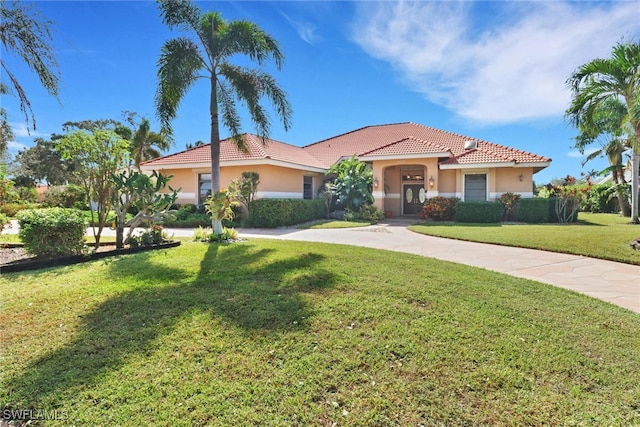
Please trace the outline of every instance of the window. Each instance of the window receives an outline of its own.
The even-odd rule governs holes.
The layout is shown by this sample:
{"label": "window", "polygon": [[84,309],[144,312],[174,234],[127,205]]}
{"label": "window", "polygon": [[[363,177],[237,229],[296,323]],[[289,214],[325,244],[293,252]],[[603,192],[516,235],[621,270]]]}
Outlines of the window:
{"label": "window", "polygon": [[464,176],[464,201],[483,201],[487,200],[487,174],[468,174]]}
{"label": "window", "polygon": [[198,174],[198,204],[204,204],[207,197],[211,195],[211,174]]}
{"label": "window", "polygon": [[303,179],[303,198],[306,199],[313,199],[313,177],[309,176],[304,176]]}

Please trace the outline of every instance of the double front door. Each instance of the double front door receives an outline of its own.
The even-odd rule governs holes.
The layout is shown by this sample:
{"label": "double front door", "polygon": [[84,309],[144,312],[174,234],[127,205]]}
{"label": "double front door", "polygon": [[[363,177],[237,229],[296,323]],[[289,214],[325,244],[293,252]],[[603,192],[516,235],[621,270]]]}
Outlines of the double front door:
{"label": "double front door", "polygon": [[419,213],[423,205],[426,198],[426,191],[422,184],[403,184],[403,215],[415,215]]}

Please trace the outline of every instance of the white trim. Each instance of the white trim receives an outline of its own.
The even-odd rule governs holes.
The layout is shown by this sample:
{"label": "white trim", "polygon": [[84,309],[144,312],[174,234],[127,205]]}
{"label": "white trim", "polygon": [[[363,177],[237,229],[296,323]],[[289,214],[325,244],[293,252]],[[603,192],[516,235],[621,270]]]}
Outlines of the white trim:
{"label": "white trim", "polygon": [[382,199],[387,198],[387,197],[384,192],[384,191],[379,190],[381,191],[373,191],[372,194],[375,200],[376,199]]}
{"label": "white trim", "polygon": [[[312,172],[325,173],[327,169],[288,162],[279,160],[269,159],[251,159],[247,160],[220,161],[220,167],[243,166],[251,166],[268,165]],[[211,168],[211,162],[197,162],[195,163],[179,163],[163,164],[155,166],[147,165],[141,165],[141,169],[147,171],[169,169],[186,169]]]}
{"label": "white trim", "polygon": [[451,153],[448,151],[444,152],[425,153],[405,154],[383,155],[364,155],[356,157],[359,160],[373,161],[380,160],[396,160],[411,159],[430,158],[451,157]]}
{"label": "white trim", "polygon": [[[511,193],[517,194],[521,196],[521,198],[533,198],[534,196],[533,192],[513,192]],[[495,199],[498,199],[504,194],[508,192],[493,192],[495,193],[490,193],[490,196]]]}
{"label": "white trim", "polygon": [[192,192],[182,192],[178,193],[178,199],[191,199],[195,200],[196,196],[196,194]]}
{"label": "white trim", "polygon": [[531,162],[529,163],[517,163],[515,167],[518,168],[527,168],[531,167],[538,168],[538,167],[542,169],[543,168],[547,167],[552,163],[550,162]]}
{"label": "white trim", "polygon": [[449,165],[439,164],[439,168],[443,170],[446,169],[469,169],[488,168],[511,167],[515,167],[517,162],[500,162],[498,163],[483,163],[467,164],[463,164]]}
{"label": "white trim", "polygon": [[303,199],[303,192],[288,192],[266,191],[257,191],[256,198],[282,199]]}
{"label": "white trim", "polygon": [[[461,197],[460,193],[447,193],[443,192],[436,195],[447,198],[451,198],[455,197],[457,198],[461,198]],[[434,197],[436,196],[431,196]]]}
{"label": "white trim", "polygon": [[438,190],[428,190],[426,194],[427,196],[427,200],[431,198],[441,196],[441,195]]}
{"label": "white trim", "polygon": [[401,199],[401,193],[388,193],[385,197],[385,198],[390,199]]}

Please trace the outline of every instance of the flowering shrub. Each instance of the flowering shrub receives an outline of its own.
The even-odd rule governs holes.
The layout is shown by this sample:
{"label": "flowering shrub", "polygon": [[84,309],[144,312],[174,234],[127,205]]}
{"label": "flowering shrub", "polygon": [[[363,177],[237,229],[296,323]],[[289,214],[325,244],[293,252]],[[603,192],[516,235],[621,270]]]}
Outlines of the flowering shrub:
{"label": "flowering shrub", "polygon": [[560,185],[547,185],[548,194],[550,198],[555,198],[555,202],[553,206],[552,218],[561,223],[566,223],[575,222],[582,202],[586,195],[589,191],[591,186],[589,180],[586,186],[577,184],[576,179],[568,174]]}
{"label": "flowering shrub", "polygon": [[161,243],[167,240],[166,234],[163,230],[162,226],[155,224],[154,223],[149,230],[145,231],[138,235],[133,235],[128,238],[125,243],[133,248],[149,246],[156,245]]}
{"label": "flowering shrub", "polygon": [[428,199],[425,203],[422,210],[423,217],[437,221],[453,221],[455,217],[455,208],[460,199],[456,198],[447,198],[438,196]]}
{"label": "flowering shrub", "polygon": [[499,201],[503,208],[503,220],[507,221],[511,221],[515,219],[516,215],[516,211],[521,195],[509,192],[508,192],[501,195]]}

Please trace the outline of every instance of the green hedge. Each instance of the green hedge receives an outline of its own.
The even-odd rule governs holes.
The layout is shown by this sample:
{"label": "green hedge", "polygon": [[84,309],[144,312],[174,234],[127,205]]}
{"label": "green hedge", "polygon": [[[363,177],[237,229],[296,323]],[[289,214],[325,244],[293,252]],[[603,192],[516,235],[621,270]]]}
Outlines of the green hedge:
{"label": "green hedge", "polygon": [[517,216],[517,221],[528,223],[545,223],[549,222],[550,214],[550,199],[546,198],[527,198],[521,199],[518,203]]}
{"label": "green hedge", "polygon": [[502,216],[502,206],[499,202],[487,201],[467,201],[467,202],[458,202],[455,207],[455,221],[463,223],[499,223]]}
{"label": "green hedge", "polygon": [[0,213],[7,215],[9,217],[16,217],[17,213],[23,210],[32,209],[36,209],[40,206],[38,204],[30,203],[7,203],[5,204],[0,204]]}
{"label": "green hedge", "polygon": [[26,251],[39,257],[54,257],[81,254],[83,249],[86,224],[84,217],[81,211],[75,209],[53,208],[33,209],[20,211],[17,216],[20,228],[19,236],[24,245]]}
{"label": "green hedge", "polygon": [[296,199],[258,199],[252,201],[250,205],[250,216],[248,222],[250,226],[261,228],[273,228],[298,224],[317,219],[324,218],[326,214],[326,208],[323,199],[310,200]]}

